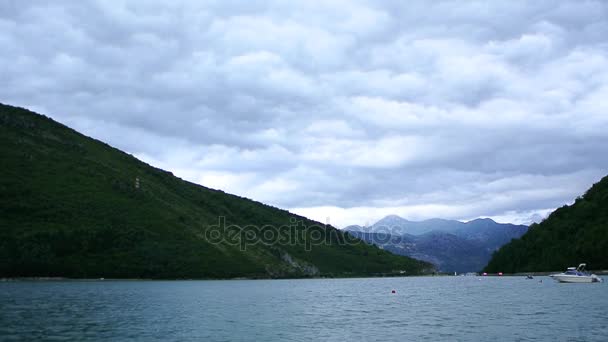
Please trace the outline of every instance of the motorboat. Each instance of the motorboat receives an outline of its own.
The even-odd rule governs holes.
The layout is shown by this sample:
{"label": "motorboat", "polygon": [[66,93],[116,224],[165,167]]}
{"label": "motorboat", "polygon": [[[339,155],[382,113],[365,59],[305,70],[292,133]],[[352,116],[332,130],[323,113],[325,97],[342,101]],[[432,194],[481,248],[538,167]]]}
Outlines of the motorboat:
{"label": "motorboat", "polygon": [[568,283],[583,283],[602,282],[602,278],[599,277],[594,274],[591,274],[585,271],[586,264],[582,263],[577,267],[568,267],[566,271],[562,273],[550,275],[550,277],[559,282]]}

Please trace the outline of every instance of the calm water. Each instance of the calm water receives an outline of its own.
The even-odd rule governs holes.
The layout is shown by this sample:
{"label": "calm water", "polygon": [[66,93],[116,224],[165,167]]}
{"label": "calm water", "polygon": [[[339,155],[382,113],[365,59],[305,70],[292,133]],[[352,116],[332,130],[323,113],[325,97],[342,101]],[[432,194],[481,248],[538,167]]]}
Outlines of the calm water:
{"label": "calm water", "polygon": [[0,340],[46,339],[61,340],[125,340],[276,341],[300,341],[319,340],[330,341],[479,340],[608,341],[608,284],[558,284],[546,277],[528,280],[518,277],[489,278],[467,277],[425,277],[413,278],[244,281],[108,281],[8,282],[0,283]]}

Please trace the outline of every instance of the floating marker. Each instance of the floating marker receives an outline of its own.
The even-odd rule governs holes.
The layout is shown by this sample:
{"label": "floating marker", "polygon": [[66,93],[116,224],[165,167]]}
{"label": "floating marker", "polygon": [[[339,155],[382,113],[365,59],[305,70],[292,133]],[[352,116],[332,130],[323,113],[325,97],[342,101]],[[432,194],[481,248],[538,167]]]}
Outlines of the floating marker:
{"label": "floating marker", "polygon": [[392,290],[391,293],[394,294],[397,292],[394,290]]}

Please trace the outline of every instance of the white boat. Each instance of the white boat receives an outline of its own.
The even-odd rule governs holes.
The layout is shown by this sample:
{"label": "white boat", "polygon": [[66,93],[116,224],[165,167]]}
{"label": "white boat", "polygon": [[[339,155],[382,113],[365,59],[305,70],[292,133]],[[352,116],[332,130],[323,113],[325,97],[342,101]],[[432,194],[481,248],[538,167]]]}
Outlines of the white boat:
{"label": "white boat", "polygon": [[585,271],[586,264],[582,263],[577,268],[573,267],[569,267],[564,273],[550,275],[550,277],[559,282],[568,283],[583,283],[602,282],[602,279],[594,274],[591,274]]}

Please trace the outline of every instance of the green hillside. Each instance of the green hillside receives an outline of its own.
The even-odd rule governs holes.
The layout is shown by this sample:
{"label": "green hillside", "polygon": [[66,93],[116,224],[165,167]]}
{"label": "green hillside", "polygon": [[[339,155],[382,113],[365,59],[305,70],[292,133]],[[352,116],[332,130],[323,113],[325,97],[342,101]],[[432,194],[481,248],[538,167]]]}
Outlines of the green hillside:
{"label": "green hillside", "polygon": [[[432,268],[430,264],[391,254],[352,238],[350,244],[342,243],[350,237],[338,230],[273,207],[188,182],[138,160],[132,156],[81,134],[44,116],[19,108],[0,104],[0,277],[35,276],[149,278],[193,278],[347,276],[391,274],[402,271],[413,275]],[[213,230],[217,235],[209,234],[221,215],[229,225],[237,225],[245,230]],[[261,235],[270,230],[269,224],[277,234]]]}
{"label": "green hillside", "polygon": [[580,263],[587,263],[590,269],[608,269],[608,175],[590,188],[584,196],[577,198],[573,205],[560,207],[541,223],[530,226],[528,232],[519,239],[514,240],[497,251],[485,269],[486,272],[524,272],[561,270],[571,266],[576,266]]}

